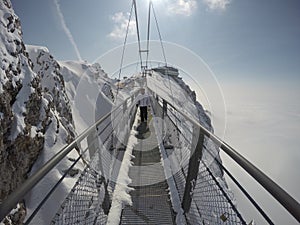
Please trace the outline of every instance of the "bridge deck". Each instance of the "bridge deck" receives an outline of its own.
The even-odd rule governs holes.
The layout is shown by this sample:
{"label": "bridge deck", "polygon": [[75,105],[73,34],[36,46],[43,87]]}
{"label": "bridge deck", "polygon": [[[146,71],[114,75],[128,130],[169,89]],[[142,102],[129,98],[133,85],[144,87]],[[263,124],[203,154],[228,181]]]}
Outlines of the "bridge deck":
{"label": "bridge deck", "polygon": [[121,224],[174,224],[174,220],[175,216],[171,206],[170,198],[168,192],[168,186],[165,177],[163,167],[161,163],[157,140],[152,122],[150,119],[149,126],[142,122],[136,129],[137,133],[138,144],[134,147],[133,154],[135,158],[133,160],[134,165],[130,169],[129,176],[132,180],[131,187],[135,188],[131,193],[133,205],[125,207],[122,213]]}

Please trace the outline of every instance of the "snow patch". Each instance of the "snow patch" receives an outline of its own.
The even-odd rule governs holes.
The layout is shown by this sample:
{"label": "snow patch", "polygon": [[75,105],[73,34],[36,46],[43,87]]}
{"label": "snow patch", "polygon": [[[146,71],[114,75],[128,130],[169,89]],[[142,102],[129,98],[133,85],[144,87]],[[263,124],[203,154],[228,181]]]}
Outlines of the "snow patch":
{"label": "snow patch", "polygon": [[[119,174],[117,180],[115,189],[113,193],[112,202],[112,203],[109,214],[108,215],[107,224],[110,225],[119,225],[122,211],[125,205],[132,205],[132,200],[130,194],[128,193],[134,189],[127,186],[132,182],[132,181],[130,177],[129,176],[129,170],[132,165],[131,159],[135,156],[132,155],[133,148],[138,142],[136,136],[137,133],[133,128],[130,133],[130,135],[125,153],[124,152],[124,157],[121,165]],[[136,117],[134,122],[133,127],[136,127],[138,124],[138,118]]]}

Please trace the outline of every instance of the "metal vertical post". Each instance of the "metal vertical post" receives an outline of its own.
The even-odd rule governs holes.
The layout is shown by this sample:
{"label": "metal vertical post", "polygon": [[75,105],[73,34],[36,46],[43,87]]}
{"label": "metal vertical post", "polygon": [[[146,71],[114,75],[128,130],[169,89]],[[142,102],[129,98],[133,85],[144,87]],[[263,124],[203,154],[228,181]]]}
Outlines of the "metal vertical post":
{"label": "metal vertical post", "polygon": [[162,119],[162,137],[163,137],[165,130],[164,123],[164,119],[166,115],[167,117],[167,103],[163,98],[163,104]]}
{"label": "metal vertical post", "polygon": [[188,172],[187,176],[186,181],[183,199],[182,202],[182,207],[184,211],[184,213],[188,213],[190,209],[192,198],[193,193],[193,189],[195,188],[197,177],[199,170],[200,161],[202,157],[202,152],[204,140],[204,134],[201,129],[196,126],[194,126],[194,128],[192,144],[191,152],[189,161]]}
{"label": "metal vertical post", "polygon": [[166,116],[167,114],[167,103],[163,98],[163,119],[165,114]]}
{"label": "metal vertical post", "polygon": [[90,133],[87,137],[87,141],[89,152],[90,157],[92,158],[97,150],[99,149],[99,141],[95,141],[95,140],[97,137],[98,136],[96,128],[95,128],[93,132]]}
{"label": "metal vertical post", "polygon": [[125,100],[123,104],[123,114],[125,114],[127,109],[127,100]]}

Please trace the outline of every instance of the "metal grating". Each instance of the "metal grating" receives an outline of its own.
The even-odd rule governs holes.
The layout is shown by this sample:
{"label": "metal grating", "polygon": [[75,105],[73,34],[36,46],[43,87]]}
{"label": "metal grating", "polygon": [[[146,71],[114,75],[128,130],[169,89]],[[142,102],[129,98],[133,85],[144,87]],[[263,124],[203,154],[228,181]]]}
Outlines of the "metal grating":
{"label": "metal grating", "polygon": [[141,123],[136,129],[139,133],[135,136],[138,138],[138,142],[133,151],[134,159],[132,160],[134,164],[129,171],[129,176],[132,180],[131,187],[135,188],[130,193],[132,200],[132,206],[126,206],[122,213],[121,224],[174,224],[175,216],[171,206],[169,193],[168,192],[168,187],[164,173],[164,169],[161,163],[161,158],[158,146],[157,138],[152,124],[153,120],[149,120],[149,128],[145,123]]}
{"label": "metal grating", "polygon": [[60,209],[54,218],[51,224],[63,225],[74,224],[105,224],[107,218],[106,214],[109,209],[109,205],[107,195],[108,195],[104,177],[103,177],[97,173],[92,169],[90,167],[86,167],[79,179],[62,205]]}

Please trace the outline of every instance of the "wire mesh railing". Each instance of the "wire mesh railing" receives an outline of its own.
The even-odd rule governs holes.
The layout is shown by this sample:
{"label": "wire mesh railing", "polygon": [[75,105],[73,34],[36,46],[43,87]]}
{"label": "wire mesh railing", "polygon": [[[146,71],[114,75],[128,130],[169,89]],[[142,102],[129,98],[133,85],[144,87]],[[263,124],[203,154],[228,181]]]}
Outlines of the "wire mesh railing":
{"label": "wire mesh railing", "polygon": [[[254,208],[258,211],[268,224],[274,224],[270,218],[246,190],[224,166],[219,156],[219,150],[223,151],[228,155],[249,174],[263,187],[299,222],[300,220],[300,204],[268,177],[231,147],[214,135],[211,131],[170,103],[149,88],[149,90],[155,98],[157,102],[157,107],[163,117],[167,127],[171,128],[171,134],[166,133],[166,137],[173,139],[170,143],[176,143],[172,151],[169,150],[165,151],[175,156],[170,158],[177,161],[178,166],[173,165],[177,172],[173,176],[176,183],[177,190],[180,196],[182,203],[182,208],[189,210],[184,210],[187,222],[193,224],[221,224],[225,222],[228,224],[246,224],[235,203],[234,197],[224,181],[223,177],[224,171],[238,188],[246,197],[251,203]],[[195,144],[192,148],[193,139],[193,135],[197,129],[204,135],[203,145],[199,149]],[[199,164],[191,165],[191,158],[196,156],[189,150],[200,151],[199,157]],[[189,167],[193,167],[193,170],[197,170],[197,177],[189,180]],[[188,208],[185,205],[184,193],[187,193],[192,200],[188,202]],[[182,121],[189,125],[182,126]],[[192,186],[186,184],[192,182]],[[186,186],[190,186],[188,190]]]}
{"label": "wire mesh railing", "polygon": [[[107,216],[111,206],[112,195],[115,188],[116,182],[119,172],[120,166],[124,153],[123,147],[127,143],[128,135],[132,125],[135,114],[135,107],[132,107],[134,102],[132,99],[117,110],[114,113],[113,120],[104,121],[96,130],[95,134],[91,134],[91,136],[95,137],[96,143],[103,143],[94,150],[93,158],[90,163],[83,172],[75,185],[63,203],[53,219],[51,224],[105,224],[107,220]],[[89,147],[93,145],[95,143],[90,143]],[[127,108],[127,103],[130,105]]]}
{"label": "wire mesh railing", "polygon": [[[92,223],[102,224],[110,208],[110,194],[113,192],[120,162],[124,153],[121,147],[126,145],[129,131],[136,113],[136,109],[133,105],[137,93],[136,91],[133,95],[114,107],[80,135],[71,143],[62,149],[34,174],[25,181],[23,185],[16,190],[1,203],[0,208],[0,221],[2,221],[16,205],[24,199],[25,195],[37,185],[47,174],[51,170],[74,149],[80,147],[81,143],[86,141],[87,145],[80,156],[76,159],[69,169],[67,169],[61,178],[50,190],[28,218],[25,224],[29,224],[38,213],[41,208],[50,197],[69,172],[80,159],[83,159],[86,152],[90,152],[91,159],[87,164],[80,177],[51,223],[57,224],[72,224],[86,221],[87,219]],[[97,207],[97,213],[92,215],[92,211],[93,207]]]}
{"label": "wire mesh railing", "polygon": [[88,166],[87,166],[83,172],[68,196],[63,203],[61,207],[55,216],[51,223],[52,224],[62,224],[60,225],[69,224],[105,224],[110,206],[106,180],[101,174],[96,172],[95,170]]}
{"label": "wire mesh railing", "polygon": [[[239,210],[232,192],[228,188],[224,176],[224,172],[228,175],[264,218],[268,224],[273,224],[271,219],[223,165],[218,151],[223,150],[230,156],[261,184],[299,221],[299,204],[276,184],[228,145],[212,134],[208,129],[179,110],[164,99],[149,90],[154,95],[152,108],[156,117],[162,119],[162,126],[156,128],[156,133],[163,141],[159,149],[163,160],[170,160],[168,165],[172,175],[166,178],[169,188],[172,204],[174,204],[173,196],[178,196],[182,213],[184,224],[247,224]],[[134,105],[135,94],[113,109],[85,131],[69,145],[65,147],[43,166],[37,173],[32,176],[18,189],[0,205],[1,221],[17,203],[21,201],[28,192],[53,168],[71,151],[86,139],[85,148],[71,166],[40,203],[25,223],[29,224],[60,183],[62,182],[66,175],[80,159],[84,158],[85,153],[89,151],[91,157],[84,169],[76,183],[67,196],[52,219],[51,224],[105,224],[111,207],[111,201],[130,131],[136,112]],[[174,182],[174,188],[170,188],[170,182]]]}
{"label": "wire mesh railing", "polygon": [[[239,212],[235,203],[233,195],[228,189],[223,179],[223,174],[221,169],[212,163],[208,165],[204,160],[199,160],[198,168],[190,168],[191,169],[198,172],[195,180],[188,181],[189,167],[193,167],[190,160],[193,155],[193,134],[193,130],[188,130],[194,127],[188,125],[189,122],[185,123],[181,123],[183,119],[180,114],[176,115],[167,108],[164,109],[164,105],[162,101],[159,101],[154,104],[157,117],[158,116],[164,120],[165,129],[164,140],[163,140],[167,157],[170,162],[173,178],[175,182],[176,189],[184,211],[185,220],[187,224],[223,224],[226,220],[226,224],[247,224]],[[185,205],[184,200],[186,194],[187,182],[192,182],[191,194],[188,209]],[[206,146],[210,139],[206,139],[203,144]],[[184,129],[179,129],[180,127]]]}

